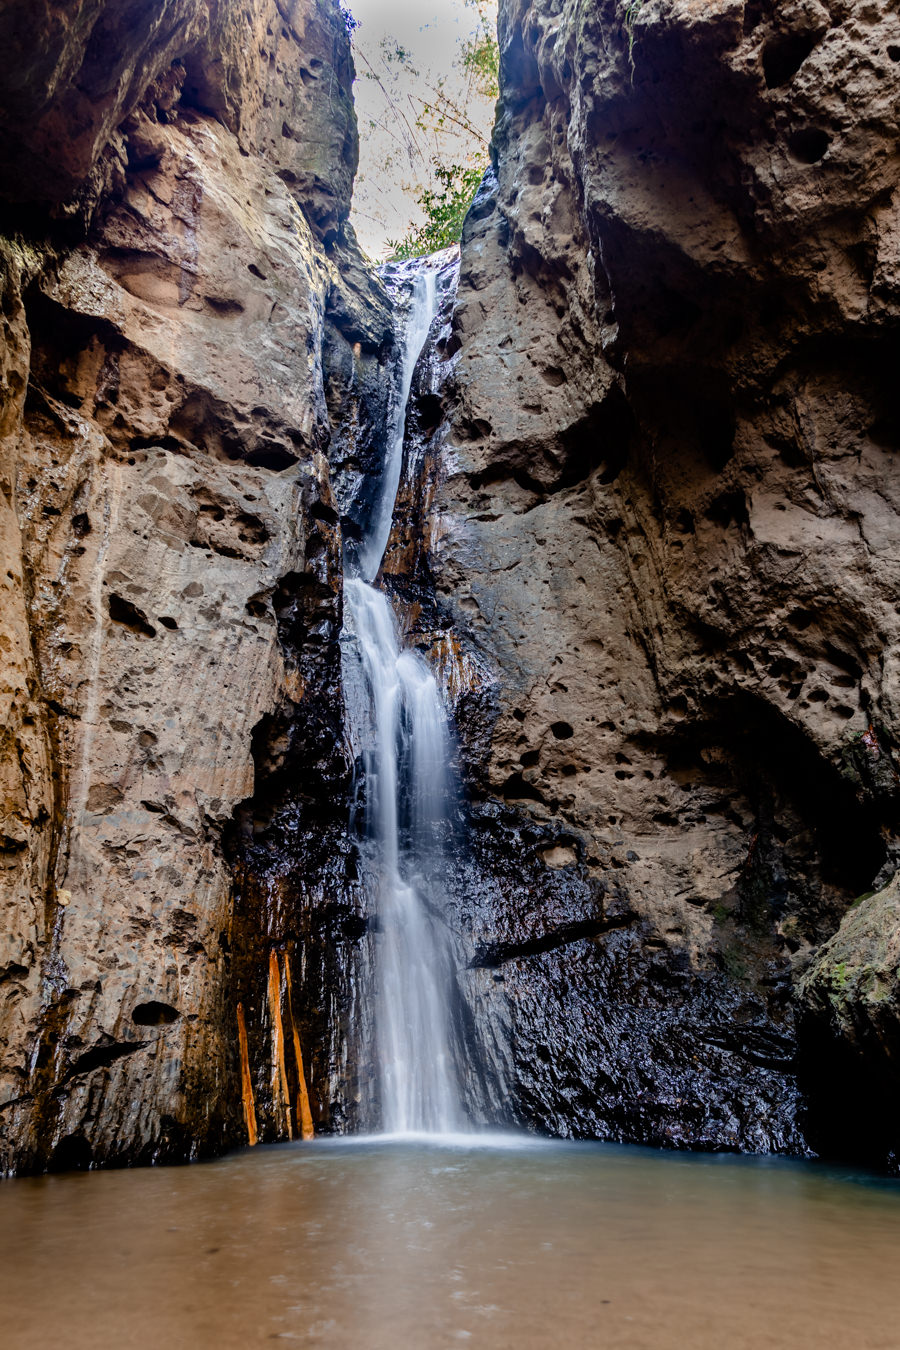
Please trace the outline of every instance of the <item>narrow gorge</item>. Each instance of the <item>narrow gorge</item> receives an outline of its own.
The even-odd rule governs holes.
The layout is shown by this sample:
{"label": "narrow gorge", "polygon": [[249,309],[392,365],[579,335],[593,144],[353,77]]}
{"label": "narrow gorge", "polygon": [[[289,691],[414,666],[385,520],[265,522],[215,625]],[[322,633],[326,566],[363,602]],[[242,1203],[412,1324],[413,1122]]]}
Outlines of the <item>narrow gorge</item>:
{"label": "narrow gorge", "polygon": [[501,0],[500,95],[488,168],[455,251],[374,268],[348,222],[358,147],[349,23],[337,0],[12,0],[0,10],[0,310],[0,586],[0,1175],[195,1160],[251,1144],[378,1132],[503,1130],[669,1148],[838,1158],[895,1172],[900,1166],[900,768],[900,425],[893,384],[900,334],[900,17],[891,0]]}

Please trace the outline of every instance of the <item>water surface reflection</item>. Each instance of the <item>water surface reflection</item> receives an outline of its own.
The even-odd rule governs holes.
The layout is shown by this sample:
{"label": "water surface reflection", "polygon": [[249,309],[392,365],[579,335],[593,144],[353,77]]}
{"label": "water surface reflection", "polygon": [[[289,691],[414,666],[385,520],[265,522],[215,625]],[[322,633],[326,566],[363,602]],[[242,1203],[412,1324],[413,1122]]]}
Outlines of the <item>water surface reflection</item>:
{"label": "water surface reflection", "polygon": [[812,1350],[839,1344],[858,1350],[895,1350],[900,1343],[900,1184],[784,1161],[663,1154],[610,1146],[539,1143],[476,1148],[468,1137],[458,1144],[392,1141],[326,1142],[263,1148],[192,1168],[82,1174],[21,1180],[0,1185],[0,1324],[6,1350],[51,1346],[74,1350],[138,1347],[142,1350],[243,1350],[280,1340],[351,1350],[434,1350],[466,1343],[484,1350],[708,1350]]}

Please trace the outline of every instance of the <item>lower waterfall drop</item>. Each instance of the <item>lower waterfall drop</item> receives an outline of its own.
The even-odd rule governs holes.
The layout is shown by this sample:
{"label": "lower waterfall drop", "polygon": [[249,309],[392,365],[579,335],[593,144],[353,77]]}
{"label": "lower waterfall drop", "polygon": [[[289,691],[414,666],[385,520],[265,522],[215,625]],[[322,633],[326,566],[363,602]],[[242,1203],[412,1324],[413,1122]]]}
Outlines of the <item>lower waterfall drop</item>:
{"label": "lower waterfall drop", "polygon": [[398,281],[413,282],[398,365],[396,390],[379,492],[371,512],[369,524],[345,580],[345,635],[356,643],[368,692],[369,747],[366,751],[367,835],[374,849],[377,874],[375,955],[377,1055],[383,1131],[389,1134],[449,1134],[465,1129],[452,1047],[449,1012],[451,973],[447,933],[436,912],[453,798],[448,720],[435,679],[424,660],[412,650],[403,649],[389,598],[373,584],[387,544],[401,472],[406,408],[414,369],[438,307],[437,267],[426,260],[403,266]]}

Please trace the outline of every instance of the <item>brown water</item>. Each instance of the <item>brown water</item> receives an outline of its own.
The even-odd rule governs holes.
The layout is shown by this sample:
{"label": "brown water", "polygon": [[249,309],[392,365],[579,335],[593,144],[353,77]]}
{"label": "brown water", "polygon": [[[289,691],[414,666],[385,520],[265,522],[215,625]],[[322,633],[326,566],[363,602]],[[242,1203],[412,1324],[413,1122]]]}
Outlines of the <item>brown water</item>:
{"label": "brown water", "polygon": [[362,1141],[262,1148],[191,1168],[78,1174],[0,1184],[0,1344],[7,1350],[49,1346],[56,1350],[244,1350],[281,1340],[344,1350],[430,1350],[467,1344],[480,1350],[801,1350],[896,1350],[900,1345],[900,1185],[795,1163],[672,1155],[607,1146],[554,1144],[484,1149]]}

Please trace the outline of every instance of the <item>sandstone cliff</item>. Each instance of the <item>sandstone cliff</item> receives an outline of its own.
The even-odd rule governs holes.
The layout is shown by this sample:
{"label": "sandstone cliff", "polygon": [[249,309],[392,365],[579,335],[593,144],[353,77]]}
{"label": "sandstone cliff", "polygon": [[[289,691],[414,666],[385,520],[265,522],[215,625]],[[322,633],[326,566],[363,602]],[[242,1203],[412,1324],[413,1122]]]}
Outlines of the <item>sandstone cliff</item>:
{"label": "sandstone cliff", "polygon": [[[317,645],[340,627],[339,538],[328,469],[323,347],[342,348],[350,367],[389,340],[389,316],[345,225],[356,158],[349,43],[337,0],[132,4],[5,6],[0,195],[3,199],[2,538],[2,895],[0,920],[0,1170],[110,1159],[182,1158],[245,1139],[251,1092],[263,1090],[258,1130],[300,1133],[303,1081],[286,946],[256,941],[266,913],[233,895],[240,850],[234,810],[254,793],[254,759],[267,762],[269,728],[287,710],[309,760],[318,712],[309,706],[328,681]],[[329,757],[346,769],[338,695],[332,691]]]}
{"label": "sandstone cliff", "polygon": [[[897,203],[900,19],[887,0],[506,0],[501,6],[501,88],[492,165],[465,226],[458,294],[449,287],[414,382],[400,504],[383,574],[413,640],[430,655],[456,713],[466,800],[448,883],[468,1105],[476,1118],[577,1135],[712,1148],[849,1151],[884,1163],[895,1156],[899,1049],[895,873],[898,857],[898,419],[893,388],[900,295]],[[373,1123],[378,1098],[369,1063],[373,919],[362,882],[353,803],[366,778],[346,738],[340,649],[342,544],[357,532],[379,465],[393,336],[384,296],[345,224],[356,154],[346,30],[334,0],[55,5],[5,7],[0,168],[3,346],[0,380],[3,755],[0,764],[0,1170],[187,1157],[242,1142]]]}
{"label": "sandstone cliff", "polygon": [[[897,975],[879,960],[879,1034],[855,1040],[852,1079],[833,1075],[835,1041],[853,1019],[823,1016],[801,975],[857,897],[884,884],[898,864],[898,421],[894,391],[900,294],[897,197],[900,16],[879,0],[643,0],[506,0],[500,18],[502,94],[490,172],[465,226],[459,297],[446,350],[454,370],[443,397],[451,429],[430,469],[436,504],[428,560],[470,660],[490,672],[461,718],[476,798],[472,822],[491,897],[463,907],[501,988],[485,986],[528,1118],[564,1132],[748,1148],[848,1147],[884,1158],[897,1091]],[[854,1130],[831,1130],[834,1096],[866,1092]]]}

